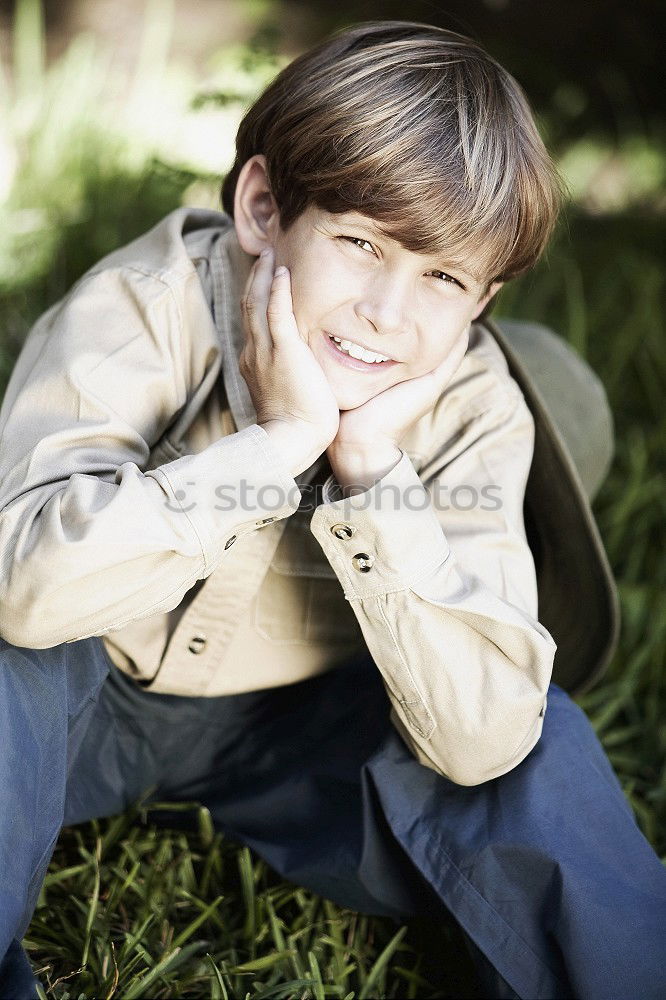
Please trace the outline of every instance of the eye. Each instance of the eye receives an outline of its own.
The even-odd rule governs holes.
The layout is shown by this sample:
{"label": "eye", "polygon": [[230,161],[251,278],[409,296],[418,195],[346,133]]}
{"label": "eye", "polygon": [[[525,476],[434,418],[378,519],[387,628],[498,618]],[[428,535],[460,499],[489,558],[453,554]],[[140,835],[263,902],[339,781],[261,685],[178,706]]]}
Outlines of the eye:
{"label": "eye", "polygon": [[362,238],[347,236],[341,236],[342,239],[348,241],[362,249],[364,248],[359,244],[365,244],[369,247],[373,246],[366,240]]}
{"label": "eye", "polygon": [[433,271],[432,274],[439,275],[443,279],[445,283],[453,284],[459,287],[464,291],[466,287],[457,279],[445,272],[439,271]]}
{"label": "eye", "polygon": [[[466,287],[457,279],[445,272],[436,270],[429,273],[439,276],[439,280],[444,284],[450,284],[458,287],[466,292]],[[341,235],[339,238],[359,247],[359,249],[364,249],[363,244],[370,248],[370,252],[375,252],[370,242],[363,238]]]}

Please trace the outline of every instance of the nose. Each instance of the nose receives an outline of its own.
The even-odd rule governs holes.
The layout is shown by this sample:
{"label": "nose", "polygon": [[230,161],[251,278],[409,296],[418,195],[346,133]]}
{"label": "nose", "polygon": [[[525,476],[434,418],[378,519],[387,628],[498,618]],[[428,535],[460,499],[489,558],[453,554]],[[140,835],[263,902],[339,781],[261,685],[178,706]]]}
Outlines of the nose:
{"label": "nose", "polygon": [[377,273],[364,284],[355,306],[355,312],[360,318],[369,322],[378,334],[398,334],[407,331],[410,321],[410,316],[414,316],[414,310],[410,306],[410,293],[406,279],[401,280],[396,274],[386,271],[382,274]]}

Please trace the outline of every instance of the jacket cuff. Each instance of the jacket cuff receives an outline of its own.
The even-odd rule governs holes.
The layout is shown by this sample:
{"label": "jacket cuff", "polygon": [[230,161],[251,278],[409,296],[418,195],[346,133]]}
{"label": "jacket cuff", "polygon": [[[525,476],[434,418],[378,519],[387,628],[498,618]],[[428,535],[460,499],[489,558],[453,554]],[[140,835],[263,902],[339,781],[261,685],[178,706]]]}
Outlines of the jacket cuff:
{"label": "jacket cuff", "polygon": [[283,459],[265,430],[254,424],[220,439],[198,454],[184,456],[147,473],[158,481],[167,494],[170,508],[188,519],[199,540],[204,555],[206,574],[212,570],[224,552],[240,537],[297,511],[302,496],[297,483],[285,469]]}
{"label": "jacket cuff", "polygon": [[338,577],[348,600],[362,599],[408,588],[416,580],[431,575],[449,556],[450,548],[432,505],[430,495],[423,485],[408,455],[402,451],[402,457],[394,468],[365,492],[343,498],[341,489],[334,476],[327,478],[322,491],[324,502],[315,508],[310,526]]}

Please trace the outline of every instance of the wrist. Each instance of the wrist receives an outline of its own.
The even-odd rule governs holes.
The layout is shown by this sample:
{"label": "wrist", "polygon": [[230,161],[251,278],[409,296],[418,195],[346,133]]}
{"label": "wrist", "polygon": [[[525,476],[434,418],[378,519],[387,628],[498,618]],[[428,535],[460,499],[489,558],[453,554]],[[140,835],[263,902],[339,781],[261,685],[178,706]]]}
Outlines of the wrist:
{"label": "wrist", "polygon": [[378,481],[391,472],[402,458],[402,452],[397,445],[389,445],[384,448],[375,448],[368,450],[333,448],[328,448],[328,456],[332,471],[343,492],[344,497],[368,490]]}
{"label": "wrist", "polygon": [[271,419],[258,424],[266,434],[293,478],[309,467],[311,463],[308,455],[304,455],[303,441],[297,430],[286,421],[275,419]]}

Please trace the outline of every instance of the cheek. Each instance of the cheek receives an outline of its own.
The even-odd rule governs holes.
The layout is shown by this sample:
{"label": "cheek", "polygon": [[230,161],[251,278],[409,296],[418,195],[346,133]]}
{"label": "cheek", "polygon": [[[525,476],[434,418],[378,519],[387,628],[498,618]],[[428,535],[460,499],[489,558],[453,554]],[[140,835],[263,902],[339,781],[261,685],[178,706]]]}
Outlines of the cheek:
{"label": "cheek", "polygon": [[341,323],[340,316],[331,317],[337,308],[344,304],[344,280],[329,266],[316,267],[316,261],[309,264],[298,264],[291,273],[292,301],[294,313],[300,330],[303,334],[327,328],[327,318],[331,318],[332,329]]}
{"label": "cheek", "polygon": [[468,327],[470,320],[457,316],[449,317],[448,321],[440,319],[432,324],[427,334],[420,338],[415,357],[412,362],[413,366],[419,370],[419,374],[427,372],[432,370],[441,364],[462,338],[468,339]]}

